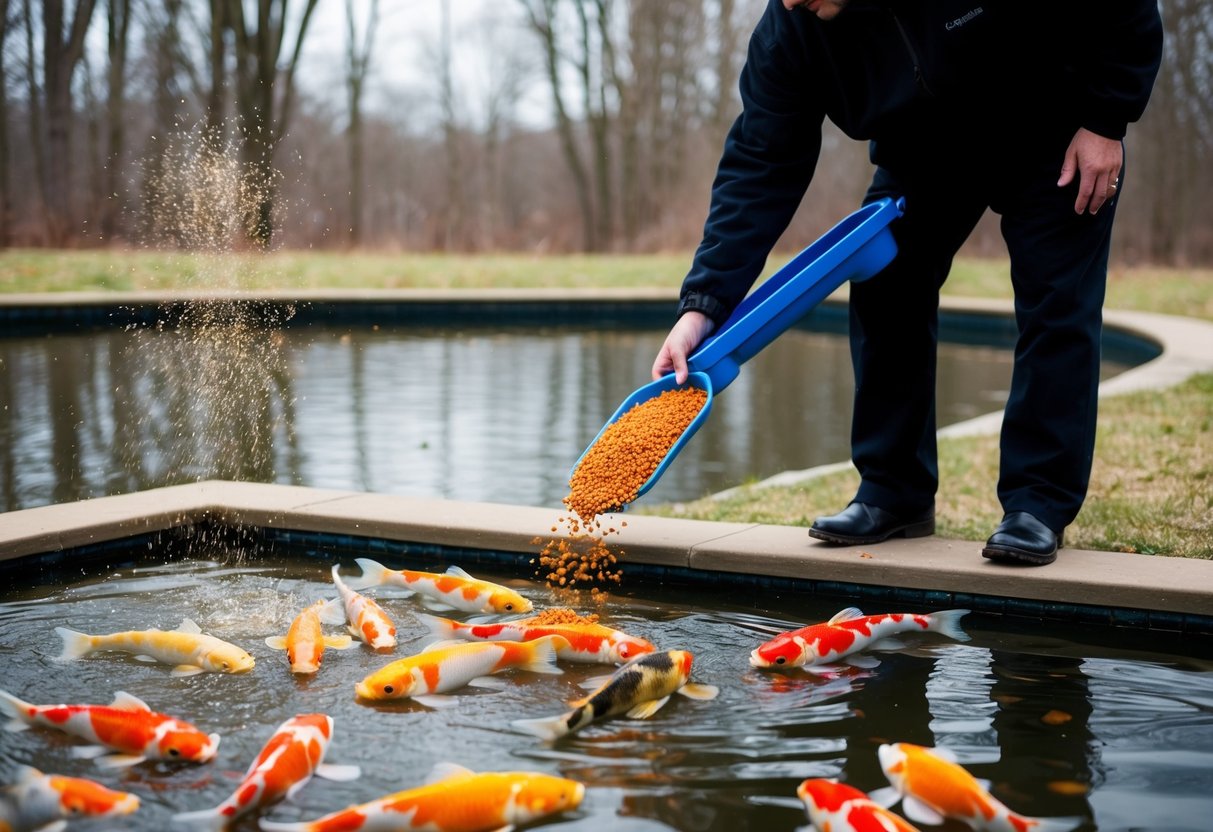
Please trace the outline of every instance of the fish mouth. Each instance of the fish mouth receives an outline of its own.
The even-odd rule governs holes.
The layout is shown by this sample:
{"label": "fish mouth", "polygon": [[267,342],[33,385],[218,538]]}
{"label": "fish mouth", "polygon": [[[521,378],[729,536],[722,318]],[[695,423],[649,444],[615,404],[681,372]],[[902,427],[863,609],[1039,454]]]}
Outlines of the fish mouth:
{"label": "fish mouth", "polygon": [[759,655],[758,649],[753,649],[750,654],[749,659],[751,666],[758,668],[763,668],[770,667],[771,663]]}
{"label": "fish mouth", "polygon": [[580,782],[575,783],[574,793],[569,804],[569,808],[574,808],[579,807],[584,797],[585,791],[585,785]]}

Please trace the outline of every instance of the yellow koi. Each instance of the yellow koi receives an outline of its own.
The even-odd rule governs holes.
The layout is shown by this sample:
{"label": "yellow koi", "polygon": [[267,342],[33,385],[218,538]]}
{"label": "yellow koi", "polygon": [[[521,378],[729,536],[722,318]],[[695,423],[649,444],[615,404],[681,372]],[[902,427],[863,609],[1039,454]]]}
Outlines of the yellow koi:
{"label": "yellow koi", "polygon": [[175,630],[167,631],[152,629],[140,631],[127,631],[101,635],[89,635],[62,627],[54,628],[63,641],[63,652],[57,657],[59,661],[72,661],[96,652],[109,651],[124,652],[175,666],[172,676],[188,676],[206,671],[229,673],[241,673],[252,669],[255,662],[253,657],[242,648],[213,636],[203,634],[196,623],[186,617]]}

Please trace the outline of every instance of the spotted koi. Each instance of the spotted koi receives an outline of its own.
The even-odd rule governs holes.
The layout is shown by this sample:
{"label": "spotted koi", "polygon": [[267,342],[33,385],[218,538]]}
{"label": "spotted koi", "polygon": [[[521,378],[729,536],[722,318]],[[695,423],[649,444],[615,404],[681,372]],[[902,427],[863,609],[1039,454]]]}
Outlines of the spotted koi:
{"label": "spotted koi", "polygon": [[530,612],[533,608],[532,602],[514,590],[491,582],[474,578],[458,566],[450,566],[445,574],[406,570],[392,570],[371,559],[360,558],[355,561],[363,570],[362,575],[348,582],[353,589],[362,589],[382,585],[402,587],[422,596],[424,603],[432,609],[453,609],[465,612],[506,614]]}
{"label": "spotted koi", "polygon": [[345,635],[324,635],[321,626],[321,611],[326,608],[326,601],[317,601],[298,614],[291,624],[285,637],[277,636],[266,637],[265,643],[271,648],[286,651],[289,664],[292,672],[298,674],[312,674],[319,670],[325,648],[346,649],[352,646],[351,636]]}
{"label": "spotted koi", "polygon": [[[221,740],[217,734],[205,734],[191,724],[151,710],[143,701],[126,692],[117,692],[112,705],[34,705],[0,690],[0,708],[12,718],[7,729],[18,731],[34,726],[52,728],[89,741],[95,745],[78,748],[75,753],[80,757],[98,757],[97,763],[108,768],[134,765],[147,760],[176,760],[200,763],[211,761]],[[116,753],[102,756],[108,750]]]}
{"label": "spotted koi", "polygon": [[918,828],[912,825],[899,816],[869,799],[865,793],[851,786],[828,779],[807,779],[800,784],[796,792],[804,804],[808,818],[816,829],[832,832],[919,832]]}
{"label": "spotted koi", "polygon": [[343,582],[338,573],[338,564],[332,567],[332,579],[339,593],[339,598],[327,603],[321,614],[326,620],[337,621],[332,612],[334,608],[344,609],[344,618],[348,621],[350,633],[376,650],[394,648],[397,643],[395,626],[385,611],[372,599],[353,590]]}
{"label": "spotted koi", "polygon": [[110,789],[89,779],[50,774],[26,766],[18,769],[14,783],[0,791],[0,832],[32,832],[37,829],[45,832],[62,827],[68,819],[86,817],[105,818],[129,815],[138,809],[140,802],[136,795]]}
{"label": "spotted koi", "polygon": [[[836,662],[868,648],[892,648],[902,646],[891,637],[908,632],[935,632],[959,641],[967,641],[970,637],[960,628],[959,619],[970,611],[958,609],[925,614],[887,614],[867,616],[852,606],[837,613],[827,623],[815,624],[781,634],[750,652],[750,664],[755,667],[805,667]],[[875,661],[865,657],[852,657],[846,661],[861,667],[874,665]]]}
{"label": "spotted koi", "polygon": [[427,614],[418,614],[419,620],[428,626],[432,633],[442,640],[459,639],[470,641],[482,640],[493,641],[507,640],[516,641],[529,641],[549,635],[560,635],[568,645],[558,650],[558,658],[572,662],[621,664],[636,656],[655,651],[655,647],[646,640],[597,623],[537,624],[524,620],[486,624],[467,624]]}

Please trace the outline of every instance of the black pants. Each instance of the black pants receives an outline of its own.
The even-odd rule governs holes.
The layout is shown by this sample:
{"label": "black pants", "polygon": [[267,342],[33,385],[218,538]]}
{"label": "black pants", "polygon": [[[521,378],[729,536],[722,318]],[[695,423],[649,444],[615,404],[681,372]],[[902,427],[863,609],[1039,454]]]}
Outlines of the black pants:
{"label": "black pants", "polygon": [[897,171],[879,167],[864,202],[887,196],[905,196],[905,214],[892,227],[899,249],[896,259],[878,275],[850,287],[850,342],[856,384],[851,451],[862,480],[856,499],[900,513],[915,512],[932,504],[938,483],[935,392],[939,293],[955,254],[988,207],[1001,215],[1001,230],[1009,252],[1018,332],[1011,388],[1001,433],[998,496],[1005,512],[1028,511],[1057,532],[1074,520],[1086,496],[1095,441],[1103,301],[1115,198],[1094,215],[1074,213],[1077,185],[1056,187],[1066,146],[1053,142],[1034,151],[994,157],[1014,159],[1012,166],[999,172],[963,170],[932,162]]}

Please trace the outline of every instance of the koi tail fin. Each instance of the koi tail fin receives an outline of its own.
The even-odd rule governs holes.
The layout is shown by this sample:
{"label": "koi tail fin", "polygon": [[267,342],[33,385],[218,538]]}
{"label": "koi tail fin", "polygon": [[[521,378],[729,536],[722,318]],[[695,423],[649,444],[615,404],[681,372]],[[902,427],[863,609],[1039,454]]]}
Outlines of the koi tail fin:
{"label": "koi tail fin", "polygon": [[179,827],[187,827],[196,830],[211,830],[218,832],[226,828],[232,819],[222,814],[219,808],[175,814],[171,818],[172,823]]}
{"label": "koi tail fin", "polygon": [[386,579],[387,568],[373,560],[365,558],[358,558],[354,560],[363,571],[360,576],[346,580],[346,585],[351,589],[358,591],[384,583]]}
{"label": "koi tail fin", "polygon": [[557,675],[562,674],[563,670],[556,666],[557,652],[562,649],[569,649],[570,643],[562,636],[553,634],[533,640],[530,644],[533,650],[530,660],[519,667],[530,672]]}
{"label": "koi tail fin", "polygon": [[463,640],[460,634],[460,623],[449,619],[425,613],[415,613],[416,618],[429,629],[432,635],[442,641]]}
{"label": "koi tail fin", "polygon": [[513,720],[510,725],[516,730],[539,738],[546,741],[554,741],[568,734],[573,730],[570,725],[577,715],[576,711],[552,717]]}
{"label": "koi tail fin", "polygon": [[11,731],[25,731],[32,722],[27,715],[32,705],[0,689],[0,711],[10,718],[10,722],[4,727]]}
{"label": "koi tail fin", "polygon": [[61,662],[72,661],[88,655],[92,649],[92,636],[62,627],[56,627],[55,631],[63,641],[63,652],[55,659]]}
{"label": "koi tail fin", "polygon": [[960,619],[971,611],[966,609],[954,609],[933,613],[929,616],[932,622],[929,628],[931,630],[958,641],[970,641],[970,636],[961,628]]}

